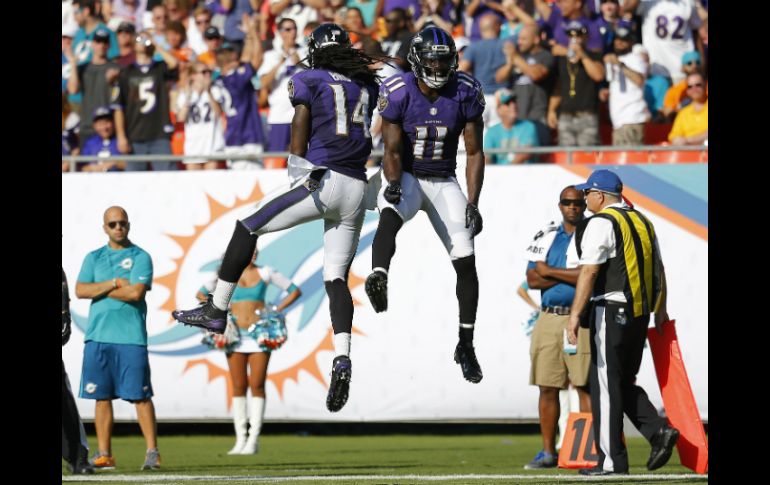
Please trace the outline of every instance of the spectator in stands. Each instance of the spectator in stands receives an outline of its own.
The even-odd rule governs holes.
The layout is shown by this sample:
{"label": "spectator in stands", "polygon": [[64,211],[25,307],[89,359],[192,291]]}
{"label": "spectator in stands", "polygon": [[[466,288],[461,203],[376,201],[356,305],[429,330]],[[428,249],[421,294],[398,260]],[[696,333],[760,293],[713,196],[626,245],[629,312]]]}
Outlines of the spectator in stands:
{"label": "spectator in stands", "polygon": [[608,53],[613,51],[613,46],[614,34],[617,23],[620,19],[620,11],[619,0],[601,0],[600,7],[600,15],[597,17],[596,22],[603,41],[603,52]]}
{"label": "spectator in stands", "polygon": [[642,18],[642,41],[650,55],[651,75],[659,75],[671,78],[673,83],[677,83],[686,77],[680,68],[680,60],[685,53],[696,50],[695,33],[702,23],[694,1],[669,0],[625,0],[624,9],[628,10],[635,9]]}
{"label": "spectator in stands", "polygon": [[263,62],[258,72],[260,79],[261,90],[265,92],[269,101],[270,111],[267,118],[269,134],[268,139],[267,151],[288,151],[291,138],[291,124],[294,114],[294,110],[289,97],[290,89],[289,83],[292,76],[296,73],[301,71],[300,62],[307,54],[297,42],[297,34],[296,23],[291,18],[283,18],[278,24],[278,33],[281,37],[282,48],[270,50],[265,53]]}
{"label": "spectator in stands", "polygon": [[[683,79],[668,89],[664,98],[662,111],[663,115],[670,119],[674,118],[677,112],[686,106],[691,102],[687,87],[687,80]],[[702,71],[701,56],[697,51],[691,51],[684,54],[681,61],[681,70],[687,75]]]}
{"label": "spectator in stands", "polygon": [[[79,155],[78,129],[79,119],[78,114],[73,111],[68,99],[67,93],[62,92],[62,155]],[[62,161],[62,172],[68,172],[71,164],[66,161]]]}
{"label": "spectator in stands", "polygon": [[103,229],[109,238],[107,244],[87,254],[77,279],[76,294],[78,298],[91,300],[85,342],[79,398],[95,400],[95,424],[98,446],[98,451],[91,464],[97,469],[110,469],[116,466],[111,447],[113,420],[112,400],[119,398],[134,404],[142,433],[145,439],[147,450],[142,470],[160,469],[160,457],[157,447],[157,427],[148,359],[146,322],[147,308],[144,295],[152,288],[153,268],[151,256],[128,239],[130,225],[126,211],[122,207],[112,206],[105,211]]}
{"label": "spectator in stands", "polygon": [[242,25],[244,14],[251,16],[258,10],[259,4],[258,0],[221,0],[221,6],[226,13],[225,24],[223,34],[224,40],[236,49],[235,52],[239,53],[243,50],[245,36]]}
{"label": "spectator in stands", "polygon": [[497,81],[512,85],[517,101],[517,105],[520,119],[527,120],[534,122],[538,132],[539,145],[551,145],[551,137],[547,122],[548,100],[553,87],[555,64],[554,58],[548,50],[541,47],[539,40],[540,34],[538,26],[534,23],[525,26],[519,31],[517,46],[509,42],[503,43],[503,50],[507,62],[497,70],[495,77]]}
{"label": "spectator in stands", "polygon": [[117,29],[117,34],[119,53],[118,57],[115,58],[115,61],[122,69],[134,63],[136,59],[134,48],[136,33],[136,27],[131,23],[126,21],[120,24]]}
{"label": "spectator in stands", "polygon": [[[257,18],[253,17],[248,20],[246,31],[246,42],[239,59],[236,46],[226,41],[217,52],[217,61],[222,75],[215,81],[214,97],[227,117],[227,126],[225,132],[225,153],[258,154],[263,151],[264,135],[253,86],[251,80],[261,66],[263,55],[260,41],[257,32]],[[242,170],[260,169],[260,165],[257,161],[234,158],[228,161],[228,166],[233,169]]]}
{"label": "spectator in stands", "polygon": [[385,23],[387,35],[380,43],[384,54],[396,59],[390,63],[395,66],[384,66],[382,74],[384,79],[400,72],[404,72],[409,71],[410,67],[406,59],[409,51],[411,39],[413,35],[408,27],[407,12],[402,8],[398,7],[389,11],[385,16]]}
{"label": "spectator in stands", "polygon": [[205,51],[205,44],[202,37],[202,31],[197,28],[194,15],[190,13],[192,0],[163,0],[163,4],[166,8],[170,20],[176,22],[180,22],[183,26],[185,30],[185,37],[188,45],[193,51],[197,53]]}
{"label": "spectator in stands", "polygon": [[[92,123],[92,115],[97,107],[109,105],[113,100],[113,85],[120,68],[118,64],[107,60],[107,53],[110,48],[110,33],[108,28],[101,26],[92,33],[92,55],[90,61],[72,70],[68,82],[68,92],[73,95],[82,92],[82,99],[80,111],[80,135],[81,149],[83,142],[94,134]],[[64,53],[71,64],[75,66],[75,58],[71,49]]]}
{"label": "spectator in stands", "polygon": [[90,61],[92,56],[92,43],[94,35],[97,31],[109,33],[109,49],[106,54],[106,59],[112,59],[118,55],[117,40],[113,31],[109,30],[97,15],[97,8],[98,0],[73,0],[74,13],[74,17],[79,27],[73,40],[73,51],[77,60],[77,65],[83,65]]}
{"label": "spectator in stands", "polygon": [[523,8],[518,5],[517,0],[503,0],[503,3],[505,19],[501,27],[500,38],[512,38],[513,42],[517,42],[519,33],[524,26],[528,24],[536,24],[535,19]]}
{"label": "spectator in stands", "polygon": [[644,84],[648,67],[641,55],[631,51],[635,41],[631,23],[624,21],[618,21],[613,42],[614,52],[606,54],[604,58],[606,78],[609,83],[609,105],[610,115],[613,127],[612,144],[616,146],[627,146],[642,145],[644,140],[644,127],[650,116],[644,98]]}
{"label": "spectator in stands", "polygon": [[369,34],[376,32],[377,28],[376,20],[378,15],[376,11],[378,6],[381,2],[381,0],[347,0],[346,6],[350,8],[357,8],[361,14],[365,25],[369,26],[370,30]]}
{"label": "spectator in stands", "polygon": [[167,23],[166,30],[166,40],[169,47],[169,53],[179,61],[180,65],[180,69],[186,69],[187,65],[194,57],[194,52],[190,48],[186,46],[187,37],[186,30],[182,24],[177,21],[171,20]]}
{"label": "spectator in stands", "polygon": [[264,0],[270,2],[270,12],[277,17],[287,17],[293,19],[297,26],[298,32],[304,31],[305,26],[308,22],[318,20],[318,9],[324,8],[328,0]]}
{"label": "spectator in stands", "polygon": [[[334,23],[336,18],[344,19],[344,15],[347,11],[346,0],[328,0],[325,6],[319,9],[318,10],[318,24],[330,22]],[[305,31],[308,31],[307,26],[306,24]],[[312,32],[311,28],[308,32]]]}
{"label": "spectator in stands", "polygon": [[405,12],[409,21],[411,22],[417,19],[421,14],[421,8],[418,0],[384,0],[383,4],[382,15],[386,15],[395,8],[402,8]]}
{"label": "spectator in stands", "polygon": [[[173,131],[169,111],[170,105],[167,81],[176,80],[178,62],[169,52],[154,43],[149,34],[141,32],[136,39],[136,63],[121,71],[118,81],[119,94],[116,105],[115,120],[119,148],[122,153],[130,153],[133,147],[133,153],[138,155],[151,154],[171,154],[170,136]],[[177,164],[171,161],[151,161],[152,170],[176,170]],[[146,170],[148,162],[132,162],[125,167],[127,171]],[[164,61],[154,61],[153,56],[157,52]]]}
{"label": "spectator in stands", "polygon": [[[498,18],[498,25],[505,21],[504,9],[500,0],[470,0],[465,9],[466,25],[469,18],[473,20],[471,20],[470,36],[466,27],[466,34],[473,42],[481,39],[485,39],[481,26],[482,19],[487,15],[492,15]],[[494,91],[487,91],[493,94]]]}
{"label": "spectator in stands", "polygon": [[[196,62],[189,66],[190,73],[185,87],[176,98],[176,116],[178,121],[184,124],[185,139],[184,144],[184,155],[209,154],[224,151],[224,136],[221,118],[222,113],[220,105],[215,101],[211,91],[212,85],[212,70],[202,63]],[[218,161],[203,159],[184,159],[186,170],[214,169],[218,168]]]}
{"label": "spectator in stands", "polygon": [[[118,149],[113,119],[113,111],[108,107],[105,106],[97,108],[93,115],[93,127],[96,134],[85,141],[81,154],[84,155],[95,155],[101,157],[119,156],[121,153]],[[88,162],[82,166],[81,171],[91,172],[123,171],[125,168],[125,162],[121,161],[99,161],[97,162]]]}
{"label": "spectator in stands", "polygon": [[687,76],[687,90],[692,102],[678,113],[669,136],[669,141],[674,145],[702,145],[707,143],[708,135],[708,109],[707,88],[705,79],[701,73],[694,73]]}
{"label": "spectator in stands", "polygon": [[154,45],[161,47],[167,51],[170,47],[167,42],[165,34],[167,22],[170,20],[166,8],[162,3],[152,8],[152,19],[153,27],[147,31],[152,34]]}
{"label": "spectator in stands", "polygon": [[372,38],[370,34],[371,30],[365,24],[360,10],[356,7],[350,7],[345,9],[345,17],[342,26],[348,30],[353,48],[360,49],[370,55],[381,55],[382,51],[379,43]]}
{"label": "spectator in stands", "polygon": [[[62,27],[62,47],[61,51],[62,65],[61,82],[62,80],[62,92],[67,92],[67,86],[71,71],[74,65],[69,61],[65,52],[72,51],[73,40],[74,36],[77,31],[77,27],[67,26],[66,25]],[[79,99],[75,100],[79,102]]]}
{"label": "spectator in stands", "polygon": [[191,34],[188,34],[188,46],[198,55],[202,54],[208,50],[207,44],[205,41],[205,32],[212,24],[212,13],[209,9],[202,5],[200,5],[193,11],[192,20],[194,27],[195,33]]}
{"label": "spectator in stands", "polygon": [[432,24],[450,33],[452,32],[453,26],[449,15],[453,5],[450,0],[420,0],[421,12],[421,16],[415,21],[414,26],[415,31],[419,31]]}
{"label": "spectator in stands", "polygon": [[605,74],[601,52],[587,51],[586,46],[588,30],[580,21],[574,20],[567,25],[567,31],[570,38],[569,57],[557,56],[557,78],[555,90],[549,101],[548,123],[551,128],[558,128],[558,143],[562,146],[590,146],[599,144],[598,130],[599,126],[598,107],[598,99],[599,83],[604,80]]}
{"label": "spectator in stands", "polygon": [[671,85],[671,80],[667,77],[659,75],[653,75],[650,67],[649,53],[643,44],[635,44],[632,49],[634,53],[639,54],[644,60],[648,67],[647,76],[644,88],[644,96],[648,109],[651,114],[653,123],[665,123],[666,119],[663,115],[663,105],[666,93]]}
{"label": "spectator in stands", "polygon": [[216,52],[221,46],[223,42],[223,39],[217,27],[211,26],[204,33],[204,37],[207,47],[207,51],[198,56],[198,61],[206,65],[208,68],[213,70],[218,68],[216,61]]}
{"label": "spectator in stands", "polygon": [[515,149],[521,147],[535,147],[539,145],[535,125],[529,121],[518,119],[517,112],[517,97],[511,90],[503,89],[496,93],[496,109],[501,122],[489,128],[485,134],[483,146],[485,150],[489,148],[505,148],[509,152],[495,154],[485,153],[485,163],[490,164],[512,164],[531,163],[535,161],[537,157],[530,153],[515,153]]}
{"label": "spectator in stands", "polygon": [[147,8],[148,0],[106,0],[102,2],[102,14],[110,29],[115,30],[124,22],[128,22],[135,26],[140,32],[144,27],[144,14]]}
{"label": "spectator in stands", "polygon": [[551,46],[551,52],[553,56],[567,56],[571,38],[569,34],[570,26],[573,22],[579,22],[586,30],[584,50],[602,53],[603,49],[603,40],[597,23],[584,14],[584,0],[559,0],[557,4],[550,6],[543,0],[536,0],[535,5],[542,18],[546,19],[545,24],[553,37],[549,42]]}
{"label": "spectator in stands", "polygon": [[[496,106],[495,92],[500,89],[506,87],[504,83],[497,81],[495,76],[498,69],[506,63],[506,57],[503,51],[503,46],[506,41],[499,38],[501,22],[499,16],[494,13],[487,13],[481,17],[479,24],[482,40],[475,41],[465,50],[463,59],[459,64],[459,70],[472,74],[482,85],[487,106]],[[483,116],[485,129],[500,122],[495,109],[485,109]]]}

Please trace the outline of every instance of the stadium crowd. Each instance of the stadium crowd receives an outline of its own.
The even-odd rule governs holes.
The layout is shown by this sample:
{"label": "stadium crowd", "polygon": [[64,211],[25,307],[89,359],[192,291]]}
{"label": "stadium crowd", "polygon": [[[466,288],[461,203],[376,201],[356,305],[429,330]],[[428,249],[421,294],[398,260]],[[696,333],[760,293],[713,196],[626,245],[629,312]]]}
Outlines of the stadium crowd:
{"label": "stadium crowd", "polygon": [[[487,163],[503,164],[543,162],[543,158],[514,152],[517,147],[671,144],[676,145],[708,145],[708,0],[130,0],[62,0],[62,155],[178,154],[187,155],[222,154],[221,159],[188,159],[183,162],[79,162],[77,171],[285,168],[286,159],[269,157],[261,161],[235,160],[237,155],[288,151],[292,107],[288,87],[291,76],[303,69],[302,61],[307,55],[305,36],[322,22],[335,22],[347,28],[355,47],[373,55],[389,55],[393,61],[379,66],[384,78],[412,69],[406,58],[413,33],[432,24],[453,34],[460,59],[459,68],[480,80],[486,97],[484,148],[507,148],[511,154],[487,155]],[[371,128],[375,149],[382,147],[377,109]],[[62,172],[70,170],[70,163],[62,159]]]}

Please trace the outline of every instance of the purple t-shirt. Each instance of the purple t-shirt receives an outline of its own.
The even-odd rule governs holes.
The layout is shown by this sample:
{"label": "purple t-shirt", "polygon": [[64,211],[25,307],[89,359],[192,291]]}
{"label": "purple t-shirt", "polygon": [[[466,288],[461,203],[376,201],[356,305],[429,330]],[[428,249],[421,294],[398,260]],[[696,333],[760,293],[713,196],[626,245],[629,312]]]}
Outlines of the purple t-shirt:
{"label": "purple t-shirt", "polygon": [[404,9],[407,13],[408,17],[411,8],[412,16],[413,21],[417,19],[421,16],[421,9],[420,4],[418,0],[385,0],[383,8],[383,15],[386,15],[395,8],[399,7]]}
{"label": "purple t-shirt", "polygon": [[[104,140],[98,135],[94,135],[85,141],[80,155],[113,156],[121,154],[117,145],[117,139],[114,135],[110,140]],[[95,165],[99,162],[90,162],[81,165]],[[109,171],[119,171],[120,169],[116,167],[112,167]]]}
{"label": "purple t-shirt", "polygon": [[[569,37],[565,29],[566,25],[572,20],[563,17],[559,8],[554,4],[551,15],[547,20],[547,24],[554,39],[558,44],[568,47],[569,43]],[[603,51],[604,43],[600,30],[600,25],[596,21],[584,16],[577,18],[588,30],[588,36],[586,46],[588,50],[599,51]]]}
{"label": "purple t-shirt", "polygon": [[362,180],[366,180],[365,164],[371,154],[372,142],[369,130],[378,88],[375,84],[368,85],[360,80],[352,80],[338,73],[322,69],[313,69],[296,73],[289,82],[289,94],[292,105],[306,105],[311,111],[311,128],[308,149],[304,157],[315,165],[321,165],[343,174]]}
{"label": "purple t-shirt", "polygon": [[406,136],[402,144],[402,165],[404,171],[447,177],[455,175],[457,150],[459,139],[467,123],[481,117],[485,108],[483,91],[479,82],[467,73],[459,72],[454,75],[445,86],[441,88],[439,97],[433,103],[420,91],[414,74],[410,72],[393,76],[384,81],[380,87],[380,94],[378,105],[382,118],[392,123],[401,125],[402,131]]}
{"label": "purple t-shirt", "polygon": [[256,101],[255,91],[251,81],[256,72],[250,63],[243,63],[229,74],[221,76],[215,81],[213,93],[216,100],[221,106],[227,117],[227,127],[225,133],[225,144],[229,147],[236,147],[248,144],[264,144],[264,135],[261,120]]}

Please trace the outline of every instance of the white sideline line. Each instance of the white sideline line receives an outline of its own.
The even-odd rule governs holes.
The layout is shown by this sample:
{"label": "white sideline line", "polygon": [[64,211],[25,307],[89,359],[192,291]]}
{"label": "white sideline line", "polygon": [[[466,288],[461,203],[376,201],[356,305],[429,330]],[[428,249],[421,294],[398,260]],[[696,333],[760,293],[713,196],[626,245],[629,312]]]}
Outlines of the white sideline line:
{"label": "white sideline line", "polygon": [[431,475],[344,475],[322,476],[315,475],[299,476],[233,476],[211,475],[159,475],[152,473],[137,475],[74,475],[62,476],[62,482],[74,481],[91,482],[157,482],[190,481],[244,482],[261,483],[273,483],[299,481],[315,481],[368,480],[409,480],[432,481],[467,480],[526,480],[571,481],[581,480],[594,481],[623,481],[632,482],[642,480],[665,481],[701,479],[707,481],[709,475],[685,474],[650,474],[628,475],[602,476],[591,477],[574,474],[562,475],[543,474],[531,475],[517,474],[505,475],[501,474]]}

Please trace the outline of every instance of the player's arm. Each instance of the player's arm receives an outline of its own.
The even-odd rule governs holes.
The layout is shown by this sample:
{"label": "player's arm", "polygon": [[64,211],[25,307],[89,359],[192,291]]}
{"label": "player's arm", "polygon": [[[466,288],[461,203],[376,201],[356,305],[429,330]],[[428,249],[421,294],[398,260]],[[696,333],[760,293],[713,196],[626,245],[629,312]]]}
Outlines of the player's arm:
{"label": "player's arm", "polygon": [[485,166],[483,148],[483,131],[484,125],[480,115],[476,120],[467,122],[464,129],[464,136],[467,155],[467,163],[466,172],[468,195],[469,203],[477,207],[479,200],[480,194],[483,183]]}
{"label": "player's arm", "polygon": [[310,134],[311,122],[311,113],[309,108],[303,104],[297,104],[295,107],[295,113],[292,120],[290,149],[290,153],[304,158],[307,151]]}
{"label": "player's arm", "polygon": [[402,128],[400,124],[393,123],[383,118],[382,121],[382,134],[384,142],[383,170],[388,184],[396,183],[400,183],[402,171],[402,161],[401,157],[402,143]]}

